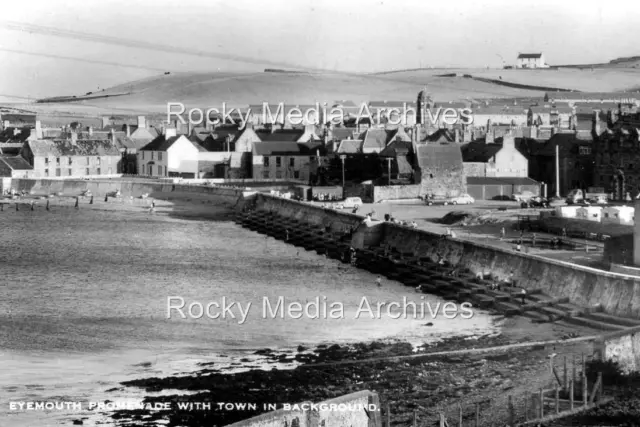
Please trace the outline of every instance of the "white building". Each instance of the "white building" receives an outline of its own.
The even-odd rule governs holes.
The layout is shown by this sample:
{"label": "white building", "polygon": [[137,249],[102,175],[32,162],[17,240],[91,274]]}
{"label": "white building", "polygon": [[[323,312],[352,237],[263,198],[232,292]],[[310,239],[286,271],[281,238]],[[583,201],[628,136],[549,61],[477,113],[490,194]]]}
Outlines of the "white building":
{"label": "white building", "polygon": [[601,222],[602,216],[602,207],[592,206],[584,206],[576,209],[576,219],[578,219],[596,222]]}
{"label": "white building", "polygon": [[516,68],[546,68],[548,67],[545,62],[544,57],[542,53],[520,53],[517,58]]}
{"label": "white building", "polygon": [[559,206],[555,208],[555,216],[562,218],[576,218],[577,216],[577,212],[576,212],[579,207],[577,206]]}
{"label": "white building", "polygon": [[608,206],[602,209],[602,223],[616,224],[633,225],[634,223],[634,207],[624,206]]}
{"label": "white building", "polygon": [[158,176],[162,177],[169,176],[181,176],[187,178],[198,178],[198,169],[199,153],[206,150],[192,142],[184,135],[176,136],[176,129],[166,129],[165,134],[159,136],[148,144],[140,149],[137,154],[139,174],[143,175]]}

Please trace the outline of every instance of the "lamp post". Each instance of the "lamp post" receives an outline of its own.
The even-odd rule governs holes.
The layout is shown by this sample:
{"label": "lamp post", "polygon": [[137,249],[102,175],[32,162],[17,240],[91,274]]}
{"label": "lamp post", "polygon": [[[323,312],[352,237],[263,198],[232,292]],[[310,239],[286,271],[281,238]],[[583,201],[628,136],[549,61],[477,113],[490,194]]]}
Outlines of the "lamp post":
{"label": "lamp post", "polygon": [[346,155],[343,154],[339,156],[342,162],[342,196],[344,199],[345,191],[345,163]]}
{"label": "lamp post", "polygon": [[393,160],[389,157],[387,158],[388,168],[388,186],[391,186],[391,160]]}

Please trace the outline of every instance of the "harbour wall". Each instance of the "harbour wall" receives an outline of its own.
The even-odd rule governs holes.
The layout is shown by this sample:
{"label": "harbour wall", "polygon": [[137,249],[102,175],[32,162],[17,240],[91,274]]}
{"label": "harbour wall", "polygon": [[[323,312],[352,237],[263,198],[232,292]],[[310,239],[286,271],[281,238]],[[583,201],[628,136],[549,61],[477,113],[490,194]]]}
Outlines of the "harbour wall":
{"label": "harbour wall", "polygon": [[164,198],[171,197],[170,194],[185,193],[198,194],[211,197],[225,204],[235,205],[248,193],[242,188],[176,184],[169,182],[110,180],[57,180],[35,179],[12,179],[11,188],[18,192],[24,191],[32,195],[45,196],[60,193],[64,196],[78,196],[87,191],[98,197],[103,197],[119,191],[122,197],[130,197],[137,198],[145,194],[157,198]]}
{"label": "harbour wall", "polygon": [[[310,406],[310,402],[299,403],[302,409],[294,410],[280,410],[274,411],[232,424],[226,427],[274,427],[291,426],[306,427],[339,426],[364,427],[382,427],[378,394],[365,390],[322,402],[318,404],[318,410]],[[341,410],[340,405],[346,405],[347,410]]]}
{"label": "harbour wall", "polygon": [[625,373],[637,372],[640,371],[640,327],[632,327],[622,331],[618,331],[602,335],[594,344],[594,349],[601,359],[616,361]]}
{"label": "harbour wall", "polygon": [[623,274],[608,272],[592,268],[474,242],[448,237],[444,239],[438,234],[386,222],[374,222],[365,226],[360,216],[303,203],[259,194],[256,203],[257,208],[316,225],[329,226],[332,231],[345,231],[355,229],[352,240],[353,246],[388,244],[399,251],[425,257],[431,257],[435,262],[439,254],[454,265],[464,267],[475,273],[484,272],[499,278],[507,278],[512,271],[519,285],[529,290],[538,289],[553,297],[568,297],[575,304],[586,307],[600,306],[607,313],[625,317],[640,318],[640,278]]}

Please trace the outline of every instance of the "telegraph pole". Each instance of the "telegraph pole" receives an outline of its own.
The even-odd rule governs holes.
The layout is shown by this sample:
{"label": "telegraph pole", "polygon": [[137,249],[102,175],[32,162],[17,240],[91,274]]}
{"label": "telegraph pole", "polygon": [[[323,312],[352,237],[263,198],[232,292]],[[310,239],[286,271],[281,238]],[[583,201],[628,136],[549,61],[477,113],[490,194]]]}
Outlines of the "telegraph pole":
{"label": "telegraph pole", "polygon": [[560,169],[559,152],[559,145],[556,145],[556,193],[556,197],[560,199],[560,172],[559,167]]}
{"label": "telegraph pole", "polygon": [[391,160],[393,160],[389,157],[387,158],[388,168],[388,185],[391,186]]}
{"label": "telegraph pole", "polygon": [[345,197],[345,163],[346,155],[343,154],[339,156],[342,162],[342,189],[343,195],[342,193],[343,200]]}

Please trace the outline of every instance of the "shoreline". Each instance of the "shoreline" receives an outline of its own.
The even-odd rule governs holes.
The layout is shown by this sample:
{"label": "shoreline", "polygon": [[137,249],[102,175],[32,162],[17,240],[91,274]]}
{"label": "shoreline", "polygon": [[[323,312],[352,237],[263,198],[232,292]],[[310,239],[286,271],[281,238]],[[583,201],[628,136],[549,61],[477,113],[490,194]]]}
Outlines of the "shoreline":
{"label": "shoreline", "polygon": [[[180,373],[166,377],[136,379],[124,382],[117,386],[103,392],[108,395],[119,390],[136,389],[146,396],[149,391],[164,392],[196,393],[193,397],[176,394],[167,396],[149,396],[144,401],[203,401],[203,393],[213,401],[228,401],[232,395],[241,402],[250,399],[258,400],[267,396],[278,395],[286,403],[308,400],[319,401],[362,389],[367,382],[361,381],[327,381],[328,377],[340,377],[346,374],[371,377],[374,370],[382,372],[400,370],[407,375],[407,380],[419,376],[422,365],[389,360],[372,361],[369,368],[356,365],[349,367],[325,366],[323,391],[317,392],[301,386],[299,379],[300,372],[310,369],[316,371],[320,367],[314,367],[311,363],[343,361],[385,356],[392,357],[416,354],[415,350],[409,342],[390,338],[365,343],[335,344],[318,345],[311,354],[318,355],[312,357],[289,347],[261,351],[267,360],[266,368],[273,368],[269,361],[284,361],[279,368],[270,370],[255,369],[248,365],[243,372],[229,372],[233,369],[216,370],[216,365],[206,365],[188,374]],[[500,330],[497,336],[491,337],[487,335],[471,338],[460,336],[446,337],[426,347],[430,351],[453,351],[471,347],[491,347],[548,338],[572,337],[580,328],[556,324],[535,324],[525,318],[502,319],[493,315],[491,324]],[[165,198],[150,197],[142,200],[157,202],[155,215],[165,216],[178,219],[231,221],[233,210],[227,205],[213,202],[210,197],[190,194],[172,194]],[[185,416],[184,411],[156,413],[135,410],[104,414],[112,419],[124,422],[133,418],[134,425],[151,425],[153,417],[180,419]],[[91,206],[87,199],[79,208],[103,211],[130,211],[148,215],[149,207],[125,202],[95,200]],[[235,421],[215,419],[216,414],[190,412],[191,421],[179,425],[192,426],[221,421],[226,424],[250,417],[257,414],[242,413]],[[392,400],[402,401],[401,388],[371,388]],[[208,380],[215,382],[215,378],[229,386],[216,394]],[[399,420],[410,415],[409,407],[401,407],[393,418]],[[256,393],[249,391],[256,386],[251,378],[257,378],[267,386]],[[456,386],[445,386],[443,381],[439,386],[445,398],[452,389],[455,395]],[[245,382],[246,387],[231,387],[228,383],[236,380]],[[455,357],[464,361],[473,360],[479,356],[464,355]],[[59,209],[73,208],[74,199],[70,198],[70,205],[61,205]],[[468,369],[459,371],[460,377],[469,377]],[[519,357],[523,351],[516,349],[508,352]],[[251,350],[239,350],[236,354],[246,356]],[[403,371],[403,366],[409,364],[411,375]],[[291,392],[281,394],[283,390],[290,388]]]}

